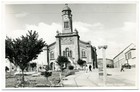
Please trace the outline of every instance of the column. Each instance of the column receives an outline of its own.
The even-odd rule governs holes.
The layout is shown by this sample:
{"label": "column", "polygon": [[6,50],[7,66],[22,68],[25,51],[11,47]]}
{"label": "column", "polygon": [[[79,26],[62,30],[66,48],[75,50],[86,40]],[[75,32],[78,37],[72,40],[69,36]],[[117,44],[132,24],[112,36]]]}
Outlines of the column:
{"label": "column", "polygon": [[105,46],[100,46],[97,48],[102,49],[103,62],[103,76],[104,86],[106,86],[106,79],[107,75],[106,68],[106,55],[105,50],[107,49],[107,45],[103,45]]}

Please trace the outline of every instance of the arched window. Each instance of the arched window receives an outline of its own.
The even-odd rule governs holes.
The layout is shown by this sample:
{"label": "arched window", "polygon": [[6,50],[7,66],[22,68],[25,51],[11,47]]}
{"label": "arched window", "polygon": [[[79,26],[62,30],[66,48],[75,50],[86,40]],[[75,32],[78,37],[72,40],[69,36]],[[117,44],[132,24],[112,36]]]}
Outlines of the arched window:
{"label": "arched window", "polygon": [[63,56],[66,56],[66,54],[64,50],[63,52]]}
{"label": "arched window", "polygon": [[83,58],[86,57],[86,53],[85,50],[82,50],[82,56]]}
{"label": "arched window", "polygon": [[69,57],[69,48],[67,48],[65,49],[66,53],[66,57]]}
{"label": "arched window", "polygon": [[50,53],[50,59],[54,59],[54,52],[52,50]]}
{"label": "arched window", "polygon": [[63,52],[63,56],[68,57],[72,57],[72,52],[73,51],[69,50],[69,48],[66,48]]}

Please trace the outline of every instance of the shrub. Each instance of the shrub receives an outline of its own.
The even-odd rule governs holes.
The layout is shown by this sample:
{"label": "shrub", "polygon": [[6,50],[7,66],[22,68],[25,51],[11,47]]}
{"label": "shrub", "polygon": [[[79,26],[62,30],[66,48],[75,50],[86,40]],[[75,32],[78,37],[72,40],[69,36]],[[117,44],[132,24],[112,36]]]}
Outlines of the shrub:
{"label": "shrub", "polygon": [[49,68],[49,65],[46,65],[45,70],[47,71],[51,70]]}
{"label": "shrub", "polygon": [[5,70],[6,72],[10,70],[9,69],[6,65]]}
{"label": "shrub", "polygon": [[44,71],[46,72],[41,72],[41,76],[42,75],[46,77],[48,77],[52,75],[52,72]]}
{"label": "shrub", "polygon": [[52,72],[45,71],[44,75],[45,73],[45,75],[43,76],[48,77],[52,75]]}
{"label": "shrub", "polygon": [[77,61],[77,65],[78,63],[82,68],[85,64],[86,66],[86,61],[80,59]]}
{"label": "shrub", "polygon": [[74,68],[75,67],[71,65],[67,68],[70,70],[73,70]]}

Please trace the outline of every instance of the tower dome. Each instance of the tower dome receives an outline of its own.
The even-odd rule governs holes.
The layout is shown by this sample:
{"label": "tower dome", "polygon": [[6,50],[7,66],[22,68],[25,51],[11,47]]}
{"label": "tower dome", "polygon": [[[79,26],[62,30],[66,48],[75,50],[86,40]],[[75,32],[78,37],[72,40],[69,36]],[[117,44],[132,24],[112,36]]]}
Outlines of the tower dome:
{"label": "tower dome", "polygon": [[65,11],[71,11],[71,10],[68,6],[68,4],[65,4],[65,6],[62,11],[62,12]]}

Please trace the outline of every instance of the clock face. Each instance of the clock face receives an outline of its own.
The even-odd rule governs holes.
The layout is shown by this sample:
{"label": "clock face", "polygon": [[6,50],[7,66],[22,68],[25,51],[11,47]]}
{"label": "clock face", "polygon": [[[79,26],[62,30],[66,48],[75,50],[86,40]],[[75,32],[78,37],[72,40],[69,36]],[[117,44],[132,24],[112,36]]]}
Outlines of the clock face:
{"label": "clock face", "polygon": [[65,37],[61,39],[61,44],[74,44],[74,41],[72,37]]}
{"label": "clock face", "polygon": [[65,15],[64,18],[64,20],[68,20],[68,16]]}
{"label": "clock face", "polygon": [[65,11],[65,14],[68,14],[68,11]]}

